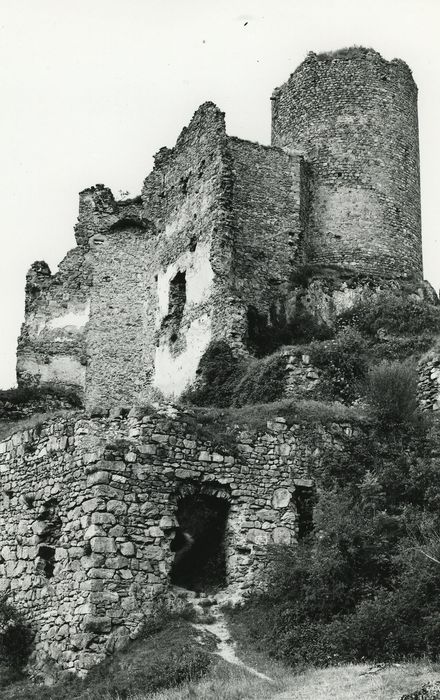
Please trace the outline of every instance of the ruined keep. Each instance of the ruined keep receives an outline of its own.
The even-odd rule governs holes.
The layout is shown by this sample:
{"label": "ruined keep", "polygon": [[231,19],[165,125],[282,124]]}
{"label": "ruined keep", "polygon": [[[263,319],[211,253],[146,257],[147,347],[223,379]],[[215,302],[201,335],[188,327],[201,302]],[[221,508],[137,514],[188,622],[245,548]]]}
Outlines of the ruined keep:
{"label": "ruined keep", "polygon": [[[35,631],[35,656],[41,667],[47,662],[81,674],[136,634],[157,599],[172,599],[172,583],[198,588],[191,571],[178,569],[175,555],[183,529],[204,528],[217,543],[215,562],[205,550],[198,560],[200,576],[205,565],[217,572],[217,585],[241,597],[260,586],[266,569],[268,545],[293,543],[308,531],[313,515],[313,470],[327,449],[343,450],[346,439],[354,439],[364,427],[341,421],[325,425],[273,419],[259,432],[236,427],[231,444],[220,447],[199,434],[189,411],[167,407],[152,413],[144,408],[152,398],[175,399],[197,380],[199,363],[212,340],[224,340],[236,355],[251,355],[262,327],[270,333],[304,310],[329,323],[363,296],[410,283],[421,296],[428,294],[422,282],[417,111],[417,90],[408,67],[401,60],[385,61],[375,50],[358,49],[308,57],[272,97],[272,146],[264,146],[226,135],[223,113],[212,102],[201,105],[172,148],[161,149],[138,197],[118,201],[104,184],[81,191],[75,249],[69,252],[53,276],[45,262],[35,262],[27,274],[25,319],[18,344],[17,375],[19,386],[60,385],[78,391],[86,410],[16,434],[0,443],[1,588],[24,613]],[[309,378],[308,356],[286,353],[293,372],[285,391],[293,396]]]}
{"label": "ruined keep", "polygon": [[[54,276],[44,262],[33,263],[26,280],[26,315],[18,345],[17,374],[19,385],[58,383],[78,388],[88,409],[140,403],[157,392],[166,397],[177,397],[195,380],[198,364],[211,340],[225,340],[236,353],[250,353],[257,327],[276,328],[303,308],[329,322],[368,289],[397,285],[403,280],[422,281],[417,103],[417,89],[408,66],[398,59],[388,62],[372,50],[358,49],[353,52],[308,57],[272,96],[272,146],[261,145],[226,135],[223,113],[212,102],[200,106],[172,149],[163,148],[156,154],[154,169],[146,178],[139,198],[117,201],[109,189],[100,184],[80,192],[79,217],[75,229],[77,247],[67,255]],[[309,282],[299,286],[297,278],[307,267]]]}

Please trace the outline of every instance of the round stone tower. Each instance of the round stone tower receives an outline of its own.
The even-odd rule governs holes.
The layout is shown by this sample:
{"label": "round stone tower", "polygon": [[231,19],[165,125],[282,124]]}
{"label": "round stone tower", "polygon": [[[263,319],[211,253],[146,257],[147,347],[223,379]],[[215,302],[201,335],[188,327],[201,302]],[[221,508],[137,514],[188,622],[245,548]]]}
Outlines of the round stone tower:
{"label": "round stone tower", "polygon": [[304,248],[310,263],[335,266],[357,273],[390,278],[422,278],[422,266],[417,99],[417,88],[408,65],[397,59],[388,62],[372,49],[353,48],[327,54],[309,54],[285,84],[275,90],[272,99],[272,145],[302,153],[310,164],[311,185],[309,231]]}

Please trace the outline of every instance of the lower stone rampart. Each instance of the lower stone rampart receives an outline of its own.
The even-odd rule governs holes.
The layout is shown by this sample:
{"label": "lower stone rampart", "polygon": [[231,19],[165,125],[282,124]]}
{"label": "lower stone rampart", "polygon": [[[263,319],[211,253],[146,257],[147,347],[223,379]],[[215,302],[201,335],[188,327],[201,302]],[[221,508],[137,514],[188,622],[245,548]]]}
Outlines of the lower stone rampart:
{"label": "lower stone rampart", "polygon": [[227,501],[229,510],[224,538],[227,592],[242,595],[262,587],[271,545],[295,542],[300,525],[297,507],[297,494],[313,487],[313,468],[327,449],[359,430],[348,424],[287,424],[283,417],[268,422],[264,434],[236,428],[231,435],[230,447],[220,447],[200,437],[194,418],[169,407],[150,416],[114,411],[112,417],[86,418],[77,414],[16,434],[0,444],[0,480],[2,499],[0,506],[1,588],[35,631],[35,664],[42,670],[52,667],[85,674],[91,667],[136,634],[156,601],[170,597],[170,573],[174,557],[171,545],[177,529],[176,515],[180,498],[193,494]]}
{"label": "lower stone rampart", "polygon": [[419,404],[422,409],[430,409],[435,411],[440,410],[440,348],[436,347],[427,353],[420,361],[418,365],[418,374],[419,378],[418,389],[418,396]]}

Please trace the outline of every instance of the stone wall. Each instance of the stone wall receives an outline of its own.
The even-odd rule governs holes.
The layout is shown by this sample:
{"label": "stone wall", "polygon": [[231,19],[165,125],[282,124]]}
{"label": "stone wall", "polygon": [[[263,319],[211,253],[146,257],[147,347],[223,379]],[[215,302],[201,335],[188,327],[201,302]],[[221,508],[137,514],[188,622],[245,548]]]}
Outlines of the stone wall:
{"label": "stone wall", "polygon": [[272,144],[301,153],[311,165],[312,187],[309,247],[309,259],[311,263],[333,264],[381,277],[413,276],[420,280],[422,271],[420,212],[417,88],[407,65],[400,60],[386,61],[374,50],[359,49],[348,56],[342,52],[319,56],[311,53],[282,86],[274,91],[272,99]]}
{"label": "stone wall", "polygon": [[292,347],[284,350],[283,355],[286,360],[286,379],[285,396],[292,399],[305,398],[315,398],[319,387],[322,372],[311,364],[310,357],[304,349]]}
{"label": "stone wall", "polygon": [[377,296],[385,293],[391,296],[411,298],[418,302],[436,305],[440,302],[433,287],[426,281],[407,281],[395,279],[380,279],[371,275],[342,275],[329,270],[328,274],[316,273],[312,272],[307,280],[297,286],[290,298],[290,306],[298,311],[306,311],[310,313],[320,322],[333,326],[338,317],[346,311],[361,302],[373,302]]}
{"label": "stone wall", "polygon": [[308,179],[306,165],[301,157],[287,154],[280,149],[267,147],[230,137],[228,144],[231,152],[233,173],[233,190],[231,204],[234,225],[233,266],[233,283],[237,296],[237,302],[246,312],[250,309],[266,318],[267,325],[276,325],[286,321],[286,299],[292,287],[292,274],[301,259],[303,241],[307,226],[307,197]]}
{"label": "stone wall", "polygon": [[85,348],[85,327],[89,317],[91,273],[86,261],[83,248],[79,247],[69,252],[60,264],[58,272],[53,275],[45,262],[35,262],[26,276],[25,317],[18,342],[17,355],[17,378],[19,386],[46,385],[61,385],[73,388],[82,396],[84,391],[86,355]]}
{"label": "stone wall", "polygon": [[418,387],[418,398],[421,408],[435,411],[440,410],[440,352],[438,346],[426,354],[420,361],[418,365],[419,382]]}
{"label": "stone wall", "polygon": [[[59,272],[52,276],[46,263],[34,263],[27,277],[26,315],[18,345],[17,374],[20,385],[55,383],[74,387],[85,396],[86,409],[93,412],[116,405],[140,405],[159,395],[171,399],[179,396],[196,380],[199,361],[212,340],[225,340],[237,355],[271,353],[271,335],[288,343],[285,333],[297,312],[308,311],[327,324],[362,297],[410,277],[418,283],[421,273],[420,216],[416,87],[407,66],[398,60],[387,62],[374,51],[358,49],[348,57],[343,52],[322,56],[310,55],[273,97],[273,146],[268,147],[226,135],[224,114],[211,102],[201,105],[172,148],[163,148],[156,154],[154,170],[146,177],[140,197],[120,201],[102,184],[81,191],[75,235],[78,245],[61,263]],[[305,266],[318,272],[305,282],[299,279]]]}
{"label": "stone wall", "polygon": [[56,667],[82,673],[136,633],[155,601],[169,594],[169,577],[173,556],[170,546],[175,531],[177,503],[182,495],[203,493],[227,500],[230,505],[226,534],[227,590],[244,594],[263,585],[269,543],[293,543],[298,527],[294,490],[312,486],[313,468],[328,445],[342,444],[345,436],[354,432],[350,424],[324,426],[296,423],[290,426],[281,417],[268,422],[266,432],[256,434],[240,428],[229,449],[218,447],[194,434],[194,419],[169,408],[153,415],[139,416],[133,410],[128,418],[116,409],[109,418],[89,419],[74,414],[15,435],[0,444],[0,520],[1,588],[21,611],[36,633],[36,663],[41,667],[54,660]]}

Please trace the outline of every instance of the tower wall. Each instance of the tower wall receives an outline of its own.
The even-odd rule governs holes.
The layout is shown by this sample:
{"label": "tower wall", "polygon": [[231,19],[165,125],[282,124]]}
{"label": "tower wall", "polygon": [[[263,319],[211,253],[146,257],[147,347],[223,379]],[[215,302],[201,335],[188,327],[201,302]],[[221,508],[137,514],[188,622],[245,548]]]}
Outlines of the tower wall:
{"label": "tower wall", "polygon": [[357,272],[385,277],[422,277],[420,210],[417,88],[407,65],[400,60],[386,61],[375,51],[363,49],[318,56],[310,54],[284,85],[275,90],[272,100],[272,144],[301,152],[311,164],[312,194],[308,254],[310,263],[342,266]]}

